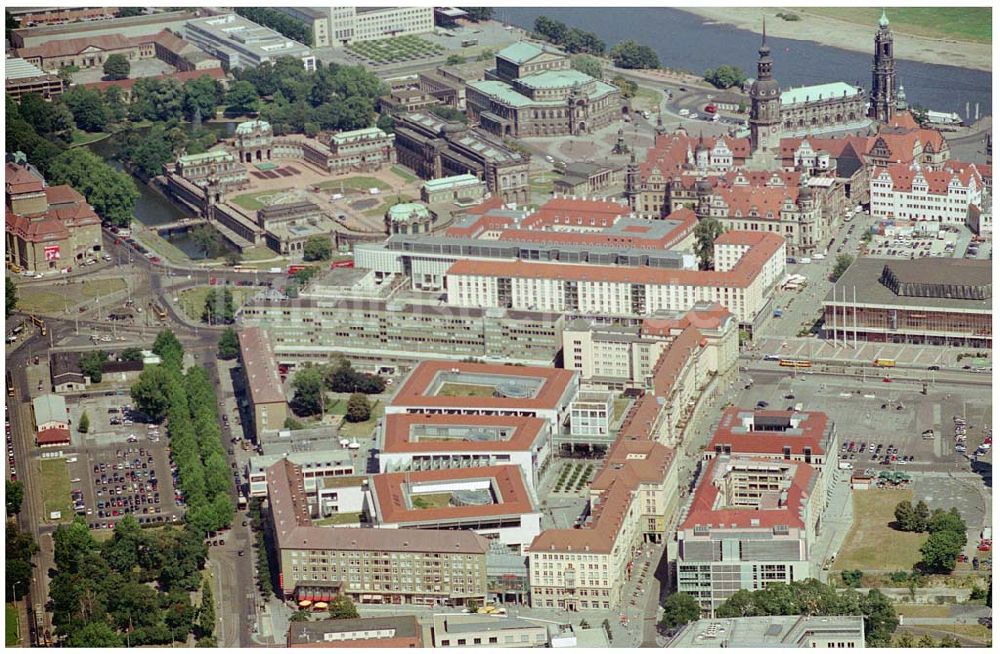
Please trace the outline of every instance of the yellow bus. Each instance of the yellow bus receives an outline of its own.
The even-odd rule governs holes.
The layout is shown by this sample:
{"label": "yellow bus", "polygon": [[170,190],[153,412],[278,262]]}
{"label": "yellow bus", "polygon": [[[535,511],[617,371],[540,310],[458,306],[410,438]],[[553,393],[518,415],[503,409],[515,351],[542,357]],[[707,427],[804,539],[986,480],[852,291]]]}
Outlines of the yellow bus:
{"label": "yellow bus", "polygon": [[813,364],[807,360],[801,360],[783,359],[779,361],[779,366],[783,367],[792,368],[810,368]]}
{"label": "yellow bus", "polygon": [[891,359],[875,359],[873,363],[873,367],[888,368],[895,367],[895,360]]}

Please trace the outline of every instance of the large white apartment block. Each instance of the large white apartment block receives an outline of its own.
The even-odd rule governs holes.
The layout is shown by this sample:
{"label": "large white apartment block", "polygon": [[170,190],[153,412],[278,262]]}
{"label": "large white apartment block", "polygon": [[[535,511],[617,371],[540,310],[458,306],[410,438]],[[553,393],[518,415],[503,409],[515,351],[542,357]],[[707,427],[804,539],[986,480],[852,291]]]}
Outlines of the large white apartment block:
{"label": "large white apartment block", "polygon": [[421,7],[335,7],[329,10],[329,45],[342,46],[357,42],[383,39],[411,34],[422,34],[434,31],[434,9],[430,5]]}
{"label": "large white apartment block", "polygon": [[982,206],[983,177],[975,164],[952,161],[948,161],[939,171],[915,164],[895,164],[876,169],[872,174],[870,183],[871,215],[880,218],[908,219],[954,225],[967,223],[971,206],[979,210]]}
{"label": "large white apartment block", "polygon": [[735,315],[741,323],[751,324],[765,307],[785,269],[785,240],[778,234],[734,231],[723,234],[716,242],[717,259],[722,261],[720,268],[713,271],[668,270],[645,267],[613,267],[526,262],[460,260],[449,268],[447,276],[448,304],[452,306],[490,307],[614,316],[646,316],[665,311],[687,311],[700,302],[718,302]]}

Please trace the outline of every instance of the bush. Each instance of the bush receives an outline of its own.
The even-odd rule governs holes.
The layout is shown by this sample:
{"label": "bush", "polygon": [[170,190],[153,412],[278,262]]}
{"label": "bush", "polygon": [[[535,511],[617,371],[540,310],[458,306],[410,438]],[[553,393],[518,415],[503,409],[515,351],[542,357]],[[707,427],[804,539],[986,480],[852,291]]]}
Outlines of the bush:
{"label": "bush", "polygon": [[85,410],[80,418],[77,428],[80,433],[85,434],[89,431],[90,421],[88,414]]}
{"label": "bush", "polygon": [[860,570],[845,570],[841,572],[841,577],[845,584],[850,587],[859,587],[863,577],[863,572]]}
{"label": "bush", "polygon": [[371,415],[371,406],[366,396],[361,393],[354,393],[349,398],[347,404],[347,409],[345,417],[346,420],[353,423],[364,422],[370,419]]}

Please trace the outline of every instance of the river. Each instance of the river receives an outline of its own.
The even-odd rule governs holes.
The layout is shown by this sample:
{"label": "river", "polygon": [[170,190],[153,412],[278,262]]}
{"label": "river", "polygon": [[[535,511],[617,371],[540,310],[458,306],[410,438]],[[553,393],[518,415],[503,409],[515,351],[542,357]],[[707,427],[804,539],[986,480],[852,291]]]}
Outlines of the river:
{"label": "river", "polygon": [[[609,47],[623,40],[632,39],[655,49],[663,66],[699,73],[723,64],[738,65],[750,76],[755,75],[760,34],[722,24],[706,23],[704,18],[679,10],[667,8],[615,8],[612,19],[608,9],[590,8],[503,7],[497,10],[497,18],[529,30],[538,16],[545,15],[571,26],[596,33]],[[966,118],[966,101],[970,104],[970,118],[974,119],[975,103],[980,103],[980,115],[990,114],[992,106],[992,78],[990,72],[896,59],[897,80],[903,84],[908,101],[938,111],[955,112]],[[768,37],[774,60],[774,75],[783,88],[842,81],[870,89],[872,56],[809,42]]]}
{"label": "river", "polygon": [[[161,225],[193,215],[173,203],[159,192],[137,178],[133,177],[139,194],[135,208],[135,215],[139,222],[147,226]],[[115,156],[120,140],[124,137],[120,134],[114,134],[106,139],[87,145],[91,150],[119,170],[123,169],[122,164]],[[189,232],[168,237],[171,243],[194,260],[204,258],[204,250],[194,242]],[[232,134],[235,129],[235,123],[213,123],[207,122],[203,125],[223,136]],[[138,128],[139,133],[147,133],[149,128]]]}

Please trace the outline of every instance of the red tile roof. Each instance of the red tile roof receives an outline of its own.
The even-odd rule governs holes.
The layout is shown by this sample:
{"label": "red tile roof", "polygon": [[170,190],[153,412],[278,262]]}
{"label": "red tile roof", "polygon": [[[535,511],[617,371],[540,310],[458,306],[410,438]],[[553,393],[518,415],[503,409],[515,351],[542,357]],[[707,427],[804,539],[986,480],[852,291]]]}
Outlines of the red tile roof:
{"label": "red tile roof", "polygon": [[719,303],[711,303],[706,309],[693,308],[678,318],[647,318],[643,320],[641,327],[641,333],[645,335],[656,335],[661,336],[666,335],[675,330],[680,330],[690,325],[694,326],[700,329],[718,329],[727,318],[732,316],[731,312]]}
{"label": "red tile roof", "polygon": [[[703,472],[686,517],[678,529],[685,530],[700,525],[704,526],[713,525],[725,528],[770,528],[781,525],[800,528],[805,528],[801,513],[812,476],[818,473],[809,465],[802,463],[791,464],[795,469],[790,487],[787,492],[787,501],[783,507],[771,509],[761,509],[715,508],[720,491],[714,482],[716,468],[734,463],[757,462],[775,464],[771,460],[744,458],[731,459],[724,457],[711,459]],[[751,520],[759,521],[756,525],[751,524]]]}
{"label": "red tile roof", "polygon": [[[806,447],[810,448],[813,455],[826,454],[824,439],[828,424],[827,414],[820,412],[757,411],[731,407],[724,411],[721,420],[706,449],[713,453],[717,446],[730,446],[732,454],[763,455],[783,455],[784,447],[789,446],[793,455],[802,455]],[[775,418],[786,419],[794,415],[804,416],[804,420],[799,423],[797,433],[770,431],[744,431],[742,427],[741,414],[765,418]]]}
{"label": "red tile roof", "polygon": [[241,330],[238,334],[240,345],[241,356],[244,366],[244,373],[248,381],[250,398],[255,405],[273,403],[285,403],[286,401],[277,368],[277,363],[265,332],[260,327],[252,327]]}
{"label": "red tile roof", "polygon": [[13,195],[42,192],[44,188],[44,180],[33,173],[27,168],[13,163],[7,162],[5,169],[5,190],[7,195]]}
{"label": "red tile roof", "polygon": [[[531,449],[546,421],[533,417],[511,416],[493,416],[429,414],[390,414],[384,417],[384,435],[383,452],[436,452],[444,450],[454,452],[479,451],[527,451]],[[478,427],[501,428],[513,428],[508,440],[494,440],[490,441],[422,438],[418,441],[411,441],[412,427],[425,425],[436,427],[469,427],[472,433]]]}
{"label": "red tile roof", "polygon": [[[373,495],[382,524],[411,524],[424,522],[457,520],[527,514],[536,511],[522,476],[521,467],[517,465],[492,466],[378,474],[372,477]],[[451,506],[439,508],[410,508],[406,499],[410,492],[406,486],[436,482],[466,482],[481,479],[490,479],[497,493],[495,504],[458,506]]]}
{"label": "red tile roof", "polygon": [[[528,366],[511,366],[462,362],[430,361],[421,361],[413,370],[389,404],[390,407],[413,407],[446,408],[478,407],[490,409],[508,409],[512,408],[535,409],[555,409],[569,386],[575,383],[576,374],[570,370]],[[543,381],[536,395],[528,398],[478,397],[453,397],[427,394],[436,377],[441,373],[452,372],[491,375],[514,378],[536,378]]]}
{"label": "red tile roof", "polygon": [[681,270],[645,267],[581,265],[522,261],[493,261],[459,260],[449,267],[447,274],[498,277],[554,279],[650,284],[722,287],[747,287],[755,280],[764,264],[786,243],[781,236],[775,233],[730,231],[723,234],[716,242],[749,245],[749,249],[731,270],[725,272]]}
{"label": "red tile roof", "polygon": [[49,186],[45,190],[46,197],[49,205],[78,204],[84,204],[86,201],[83,195],[68,185]]}
{"label": "red tile roof", "polygon": [[918,176],[923,178],[927,184],[928,194],[947,195],[950,182],[956,179],[962,187],[968,187],[971,181],[975,180],[978,187],[982,187],[982,179],[975,165],[958,162],[951,162],[952,166],[947,166],[939,171],[916,168],[912,165],[902,164],[893,164],[887,167],[877,167],[873,176],[877,177],[887,171],[892,181],[893,191],[909,192]]}
{"label": "red tile roof", "polygon": [[36,445],[41,446],[67,444],[71,443],[71,435],[69,429],[59,428],[50,428],[37,432],[36,437]]}

